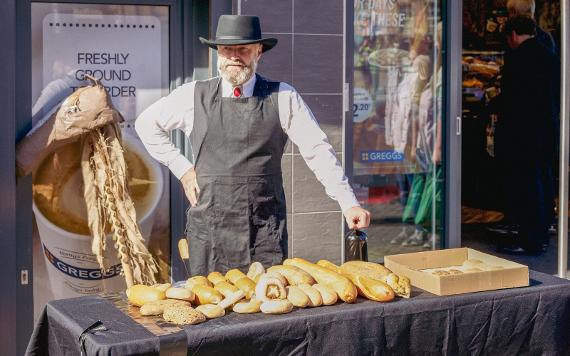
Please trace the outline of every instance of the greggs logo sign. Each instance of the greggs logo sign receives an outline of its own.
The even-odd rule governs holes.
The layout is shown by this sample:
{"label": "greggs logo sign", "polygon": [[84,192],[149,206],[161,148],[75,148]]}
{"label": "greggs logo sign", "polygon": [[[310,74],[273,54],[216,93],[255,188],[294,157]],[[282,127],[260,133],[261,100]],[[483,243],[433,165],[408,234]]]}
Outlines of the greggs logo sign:
{"label": "greggs logo sign", "polygon": [[79,267],[75,267],[65,263],[52,254],[46,247],[47,246],[43,245],[43,249],[46,257],[50,262],[53,266],[65,274],[72,277],[84,280],[100,280],[114,277],[120,274],[122,270],[122,266],[123,265],[119,264],[112,266],[105,271],[103,271],[100,269],[87,269]]}

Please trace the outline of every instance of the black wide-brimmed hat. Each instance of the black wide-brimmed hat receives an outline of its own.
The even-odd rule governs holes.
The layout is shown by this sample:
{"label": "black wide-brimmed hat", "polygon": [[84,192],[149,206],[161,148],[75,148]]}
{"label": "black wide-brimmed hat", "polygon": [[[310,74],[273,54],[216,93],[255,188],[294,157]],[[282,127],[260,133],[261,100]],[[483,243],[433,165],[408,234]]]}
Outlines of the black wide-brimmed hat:
{"label": "black wide-brimmed hat", "polygon": [[216,50],[218,45],[242,45],[258,43],[262,44],[262,51],[265,52],[276,46],[278,40],[275,38],[262,38],[260,22],[259,18],[256,16],[234,15],[221,15],[218,22],[216,33],[216,38],[213,40],[209,40],[202,37],[199,38],[201,43],[205,44]]}

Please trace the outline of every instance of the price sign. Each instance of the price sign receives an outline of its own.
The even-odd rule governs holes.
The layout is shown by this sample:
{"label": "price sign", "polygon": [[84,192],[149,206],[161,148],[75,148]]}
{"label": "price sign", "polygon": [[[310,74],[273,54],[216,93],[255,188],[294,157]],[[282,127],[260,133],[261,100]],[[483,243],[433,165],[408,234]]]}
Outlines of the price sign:
{"label": "price sign", "polygon": [[353,107],[353,122],[358,123],[363,121],[369,117],[372,111],[372,99],[369,93],[366,89],[360,88],[354,88]]}

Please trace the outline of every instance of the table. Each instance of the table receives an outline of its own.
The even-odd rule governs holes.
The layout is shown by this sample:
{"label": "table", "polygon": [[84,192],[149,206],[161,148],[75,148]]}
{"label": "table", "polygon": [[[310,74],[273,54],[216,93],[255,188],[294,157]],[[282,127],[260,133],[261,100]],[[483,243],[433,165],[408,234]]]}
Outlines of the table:
{"label": "table", "polygon": [[222,318],[180,328],[164,326],[158,336],[119,310],[112,301],[99,296],[92,296],[53,301],[47,304],[30,340],[26,354],[74,355],[80,352],[78,337],[87,328],[99,319],[107,330],[85,335],[85,351],[89,355],[177,355],[181,348],[190,355],[383,355],[387,354],[402,355],[412,354],[433,355],[484,355],[488,354],[511,355],[559,355],[570,354],[570,281],[531,271],[531,283],[530,287],[440,297],[415,289],[410,299],[398,299],[389,303],[379,303],[361,299],[354,304],[337,304],[333,306],[295,310],[286,315],[240,314],[231,313]]}

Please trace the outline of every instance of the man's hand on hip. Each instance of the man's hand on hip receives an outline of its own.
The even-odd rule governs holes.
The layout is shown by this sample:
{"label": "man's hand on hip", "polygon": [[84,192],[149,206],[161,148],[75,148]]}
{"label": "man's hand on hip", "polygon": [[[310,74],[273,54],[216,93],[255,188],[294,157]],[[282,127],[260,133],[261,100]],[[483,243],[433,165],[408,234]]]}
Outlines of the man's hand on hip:
{"label": "man's hand on hip", "polygon": [[355,206],[345,211],[344,214],[349,229],[360,229],[368,227],[370,223],[370,219],[371,215],[370,212],[358,206]]}
{"label": "man's hand on hip", "polygon": [[186,172],[180,179],[186,195],[192,207],[195,207],[197,203],[200,191],[197,181],[195,168],[192,168]]}

